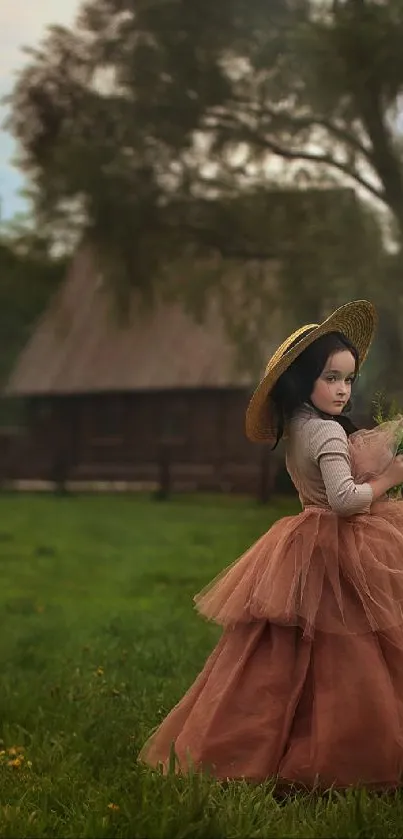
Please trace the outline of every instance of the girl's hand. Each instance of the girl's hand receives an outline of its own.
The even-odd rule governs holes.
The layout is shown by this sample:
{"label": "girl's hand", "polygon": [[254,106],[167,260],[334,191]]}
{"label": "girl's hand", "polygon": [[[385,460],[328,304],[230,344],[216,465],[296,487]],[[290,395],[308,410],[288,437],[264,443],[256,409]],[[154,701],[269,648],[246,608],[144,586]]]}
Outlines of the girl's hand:
{"label": "girl's hand", "polygon": [[382,476],[386,479],[389,484],[391,488],[403,483],[403,454],[401,455],[397,455],[392,462],[385,471]]}

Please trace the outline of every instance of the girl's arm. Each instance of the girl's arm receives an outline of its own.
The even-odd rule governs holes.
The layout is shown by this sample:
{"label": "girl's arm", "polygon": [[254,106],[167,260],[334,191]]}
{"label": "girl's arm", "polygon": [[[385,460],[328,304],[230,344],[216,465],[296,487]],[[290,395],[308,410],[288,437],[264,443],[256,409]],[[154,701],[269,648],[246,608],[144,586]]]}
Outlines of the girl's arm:
{"label": "girl's arm", "polygon": [[310,421],[309,455],[320,468],[330,507],[339,516],[350,516],[364,511],[368,509],[376,497],[380,497],[386,490],[383,485],[378,487],[377,481],[360,484],[356,483],[352,474],[350,456],[347,435],[339,423],[331,420]]}

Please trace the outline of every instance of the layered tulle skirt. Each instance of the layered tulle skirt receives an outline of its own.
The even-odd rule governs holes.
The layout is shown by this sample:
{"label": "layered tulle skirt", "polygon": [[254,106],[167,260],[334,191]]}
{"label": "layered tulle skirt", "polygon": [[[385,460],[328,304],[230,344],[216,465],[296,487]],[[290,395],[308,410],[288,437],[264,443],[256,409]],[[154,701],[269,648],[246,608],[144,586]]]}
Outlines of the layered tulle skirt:
{"label": "layered tulle skirt", "polygon": [[282,626],[299,626],[303,637],[313,638],[317,631],[341,635],[355,635],[403,626],[403,502],[387,501],[373,505],[371,514],[340,518],[330,510],[311,506],[299,515],[281,519],[236,562],[223,572],[195,597],[196,607],[202,615],[226,627],[263,620]]}
{"label": "layered tulle skirt", "polygon": [[195,597],[196,607],[203,616],[223,626],[222,636],[193,685],[142,748],[139,759],[167,771],[170,755],[176,754],[176,771],[201,770],[213,773],[217,778],[245,778],[255,782],[274,777],[288,783],[319,787],[359,785],[388,788],[400,785],[403,768],[403,502],[387,501],[375,504],[370,513],[341,519],[328,509],[310,507],[298,515],[281,519],[234,563]]}

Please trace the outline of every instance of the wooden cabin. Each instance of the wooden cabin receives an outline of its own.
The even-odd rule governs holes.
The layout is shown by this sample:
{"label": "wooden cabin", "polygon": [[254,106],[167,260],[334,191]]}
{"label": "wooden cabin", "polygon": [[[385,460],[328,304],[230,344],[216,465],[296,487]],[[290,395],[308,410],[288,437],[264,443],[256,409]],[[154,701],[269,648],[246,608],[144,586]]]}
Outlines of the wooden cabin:
{"label": "wooden cabin", "polygon": [[[125,325],[113,318],[109,299],[88,248],[81,248],[72,262],[66,280],[42,317],[12,371],[3,398],[23,400],[25,419],[21,431],[13,437],[3,462],[3,481],[44,481],[134,489],[226,491],[252,493],[267,497],[273,485],[279,459],[270,455],[266,447],[249,443],[244,434],[244,416],[247,403],[257,378],[239,370],[236,349],[227,336],[218,307],[212,304],[203,322],[198,324],[178,302],[158,303],[151,311],[134,311]],[[267,316],[269,340],[262,354],[261,370],[280,336]]]}

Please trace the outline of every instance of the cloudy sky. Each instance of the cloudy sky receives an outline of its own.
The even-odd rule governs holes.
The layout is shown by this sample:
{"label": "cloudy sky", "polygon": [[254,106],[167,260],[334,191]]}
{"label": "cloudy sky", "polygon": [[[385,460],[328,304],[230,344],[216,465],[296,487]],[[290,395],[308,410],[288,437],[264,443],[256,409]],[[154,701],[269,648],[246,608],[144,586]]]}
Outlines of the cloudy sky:
{"label": "cloudy sky", "polygon": [[[55,23],[68,25],[73,22],[81,0],[9,0],[9,3],[0,1],[0,99],[12,89],[15,72],[27,61],[21,47],[37,45],[48,25]],[[12,160],[15,150],[13,139],[4,130],[0,130],[0,184],[1,218],[5,220],[26,209],[24,200],[18,195],[23,183],[22,175],[12,166]],[[5,106],[0,106],[0,126],[4,122],[7,112]]]}

